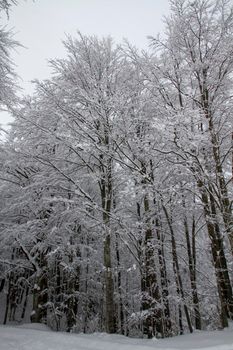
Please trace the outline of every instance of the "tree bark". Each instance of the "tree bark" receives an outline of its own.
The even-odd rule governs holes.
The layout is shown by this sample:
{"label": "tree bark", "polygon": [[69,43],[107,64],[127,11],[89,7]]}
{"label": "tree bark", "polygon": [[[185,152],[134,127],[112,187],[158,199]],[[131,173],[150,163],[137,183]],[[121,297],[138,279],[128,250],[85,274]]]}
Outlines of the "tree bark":
{"label": "tree bark", "polygon": [[188,326],[190,333],[194,332],[193,331],[193,329],[190,316],[189,313],[188,308],[185,302],[183,287],[182,281],[180,273],[179,263],[178,261],[176,245],[175,236],[171,221],[169,217],[168,212],[165,206],[163,204],[163,209],[167,220],[171,235],[172,251],[173,258],[175,269],[176,276],[178,283],[180,294],[182,298],[184,307],[184,310]]}

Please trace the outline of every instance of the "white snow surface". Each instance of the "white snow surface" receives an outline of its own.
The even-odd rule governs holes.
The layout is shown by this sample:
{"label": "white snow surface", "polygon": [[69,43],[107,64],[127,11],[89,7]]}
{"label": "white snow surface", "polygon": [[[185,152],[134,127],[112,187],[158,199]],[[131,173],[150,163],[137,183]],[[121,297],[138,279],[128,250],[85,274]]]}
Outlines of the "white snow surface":
{"label": "white snow surface", "polygon": [[179,336],[167,339],[154,339],[150,340],[130,338],[118,335],[112,335],[96,333],[91,335],[79,334],[71,334],[60,332],[54,332],[49,330],[46,326],[33,324],[18,326],[0,326],[0,350],[148,350],[152,349],[157,350],[192,350],[196,349],[209,350],[233,350],[233,334],[232,329],[227,329],[222,331],[202,332],[196,332],[190,335]]}

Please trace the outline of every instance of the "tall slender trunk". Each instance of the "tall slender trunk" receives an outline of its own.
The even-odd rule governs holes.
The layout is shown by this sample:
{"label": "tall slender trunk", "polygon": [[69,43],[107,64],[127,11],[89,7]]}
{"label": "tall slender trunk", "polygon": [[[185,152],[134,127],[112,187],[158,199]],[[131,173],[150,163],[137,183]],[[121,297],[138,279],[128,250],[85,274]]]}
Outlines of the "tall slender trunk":
{"label": "tall slender trunk", "polygon": [[[215,258],[219,260],[219,264],[221,267],[219,273],[222,292],[224,299],[225,306],[227,317],[233,319],[233,297],[231,283],[229,276],[228,268],[224,250],[223,238],[221,234],[217,219],[215,219],[215,242],[214,242],[216,253],[214,250]],[[210,206],[213,218],[216,218],[217,213],[214,199],[212,195],[212,190],[211,185],[209,188]],[[217,252],[217,257],[216,255]]]}
{"label": "tall slender trunk", "polygon": [[158,219],[156,219],[156,228],[158,244],[158,248],[159,262],[160,268],[161,288],[162,292],[163,308],[163,334],[166,338],[172,335],[172,326],[170,313],[169,298],[168,286],[166,262],[164,250],[164,237],[161,231],[161,224],[160,224]]}
{"label": "tall slender trunk", "polygon": [[115,333],[116,331],[115,313],[114,300],[114,288],[112,272],[111,255],[111,240],[110,233],[106,233],[106,235],[104,243],[104,255],[105,277],[105,292],[106,314],[106,329],[107,333]]}
{"label": "tall slender trunk", "polygon": [[12,275],[10,272],[8,279],[8,289],[6,298],[6,302],[5,311],[3,323],[5,325],[7,323],[8,317],[9,308],[10,302],[11,286],[11,275]]}
{"label": "tall slender trunk", "polygon": [[163,205],[162,205],[168,224],[170,231],[171,235],[172,251],[172,252],[174,263],[175,268],[176,276],[178,282],[180,294],[182,298],[184,307],[184,310],[186,318],[190,333],[194,332],[193,331],[193,329],[190,316],[189,313],[188,308],[185,302],[184,292],[183,289],[183,285],[180,272],[179,264],[177,254],[176,244],[174,231],[173,228],[168,212],[165,206]]}
{"label": "tall slender trunk", "polygon": [[[86,259],[85,276],[85,282],[84,286],[85,290],[85,295],[84,312],[83,328],[83,332],[84,334],[87,333],[88,325],[89,307],[88,289],[89,270],[89,251],[90,250],[86,249]],[[88,242],[88,238],[87,241],[87,246],[89,245]]]}
{"label": "tall slender trunk", "polygon": [[28,285],[26,288],[24,300],[23,307],[21,315],[21,319],[23,320],[24,319],[27,306],[28,301],[29,287]]}
{"label": "tall slender trunk", "polygon": [[123,335],[124,335],[124,320],[123,303],[122,296],[121,273],[120,253],[119,250],[118,238],[116,235],[116,249],[117,267],[117,278],[118,296],[118,317],[119,333]]}
{"label": "tall slender trunk", "polygon": [[195,323],[196,329],[202,330],[201,313],[200,315],[199,299],[197,290],[196,273],[196,225],[195,218],[193,215],[192,224],[191,238],[192,242],[192,254],[191,252],[192,258],[192,273],[190,273],[191,282],[191,286],[193,293],[193,298],[195,317]]}
{"label": "tall slender trunk", "polygon": [[103,177],[101,181],[101,194],[103,214],[103,220],[105,233],[104,246],[104,257],[105,279],[105,309],[106,329],[107,333],[116,333],[116,320],[115,316],[114,295],[114,282],[112,272],[111,247],[111,235],[110,218],[112,203],[112,168],[111,159],[107,159],[106,165],[108,169],[103,172]]}
{"label": "tall slender trunk", "polygon": [[201,191],[201,195],[202,199],[204,212],[207,228],[207,229],[211,244],[211,248],[214,265],[217,285],[219,297],[220,307],[220,323],[223,328],[228,326],[227,313],[224,292],[225,288],[223,280],[222,268],[218,253],[220,250],[219,241],[216,236],[216,228],[218,231],[218,224],[216,220],[216,214],[213,218],[214,212],[212,212],[214,207],[214,203],[211,198],[211,205],[209,202],[209,197],[203,183],[199,179],[198,185]]}
{"label": "tall slender trunk", "polygon": [[46,304],[48,300],[47,285],[47,276],[45,271],[41,271],[40,275],[36,277],[33,290],[33,310],[31,314],[31,322],[34,323],[40,323],[47,320],[47,311]]}
{"label": "tall slender trunk", "polygon": [[[190,279],[191,288],[193,304],[194,308],[195,324],[196,329],[202,330],[201,329],[201,317],[200,313],[199,300],[197,291],[196,274],[196,267],[195,260],[196,262],[195,240],[195,219],[193,215],[192,224],[192,240],[193,248],[191,245],[189,229],[188,221],[185,213],[184,220],[184,228],[185,232],[186,242],[188,257],[189,275]],[[182,201],[184,210],[186,209],[185,200],[183,195]]]}
{"label": "tall slender trunk", "polygon": [[211,112],[211,108],[209,98],[209,93],[206,85],[207,69],[203,73],[204,80],[200,86],[201,97],[201,101],[202,109],[208,121],[208,130],[210,134],[210,137],[212,145],[212,149],[213,159],[215,163],[215,173],[220,196],[219,197],[221,204],[221,212],[223,220],[230,244],[231,251],[233,256],[233,216],[232,212],[231,203],[228,193],[227,184],[224,173],[222,164],[221,155],[220,144],[218,134],[215,130],[213,120],[213,116]]}
{"label": "tall slender trunk", "polygon": [[143,245],[144,247],[144,264],[142,268],[143,273],[142,274],[141,288],[142,290],[142,310],[145,312],[143,328],[143,332],[150,338],[154,336],[160,336],[164,337],[162,321],[162,311],[161,298],[157,276],[155,262],[155,251],[153,239],[153,233],[148,216],[149,216],[150,209],[148,195],[144,195],[144,210],[146,219],[145,226],[145,232]]}
{"label": "tall slender trunk", "polygon": [[[77,293],[79,292],[80,286],[80,267],[78,264],[73,274],[67,276],[67,301],[66,303],[67,307],[66,311],[67,327],[67,332],[72,332],[76,324],[76,320],[78,308],[78,298]],[[74,259],[78,258],[81,259],[81,253],[78,247],[77,249],[76,247],[75,254],[72,251],[69,256],[69,263],[72,264],[74,260]],[[73,243],[72,238],[71,236],[70,242],[71,246]]]}
{"label": "tall slender trunk", "polygon": [[213,152],[214,159],[215,161],[216,175],[218,182],[219,191],[220,193],[221,209],[223,220],[230,244],[232,254],[233,256],[233,218],[231,204],[228,193],[227,185],[224,174],[221,160],[219,142],[213,126],[212,118],[210,115],[209,120],[209,128],[211,136]]}

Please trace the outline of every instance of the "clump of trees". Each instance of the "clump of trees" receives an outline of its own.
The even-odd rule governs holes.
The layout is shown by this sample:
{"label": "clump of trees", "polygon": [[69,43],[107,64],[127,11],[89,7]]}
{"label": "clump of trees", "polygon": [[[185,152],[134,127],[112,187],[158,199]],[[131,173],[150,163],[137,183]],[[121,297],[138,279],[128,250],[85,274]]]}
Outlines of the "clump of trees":
{"label": "clump of trees", "polygon": [[[199,329],[226,327],[233,316],[232,273],[233,233],[232,198],[232,128],[233,12],[229,1],[188,0],[171,0],[171,14],[166,20],[166,33],[163,38],[150,38],[150,51],[141,52],[127,44],[117,47],[110,38],[100,39],[78,33],[77,38],[68,37],[64,44],[67,50],[67,58],[50,61],[53,77],[42,82],[37,81],[35,94],[11,108],[15,121],[8,138],[1,143],[0,200],[0,282],[1,300],[4,307],[3,323],[25,321],[42,322],[57,330],[88,332],[99,331],[149,337],[167,337]],[[10,67],[8,52],[9,45],[6,41],[5,64]],[[8,91],[8,83],[0,81],[4,91]],[[10,96],[5,99],[2,103],[9,106]],[[9,95],[14,89],[10,79]],[[5,67],[0,59],[0,69]]]}

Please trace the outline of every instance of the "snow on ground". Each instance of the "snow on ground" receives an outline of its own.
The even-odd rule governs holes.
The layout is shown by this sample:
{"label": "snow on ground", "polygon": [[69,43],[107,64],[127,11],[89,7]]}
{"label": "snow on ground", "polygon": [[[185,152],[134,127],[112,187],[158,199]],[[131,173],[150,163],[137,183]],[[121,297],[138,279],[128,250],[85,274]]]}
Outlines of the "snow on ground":
{"label": "snow on ground", "polygon": [[233,350],[233,331],[229,329],[223,331],[201,332],[197,332],[191,335],[180,336],[167,339],[156,340],[134,339],[125,337],[118,335],[111,335],[95,333],[90,335],[78,334],[71,334],[59,332],[51,332],[46,326],[34,324],[18,326],[13,327],[7,326],[0,326],[0,350],[148,350],[152,349],[157,350],[192,350],[196,349],[209,350]]}

